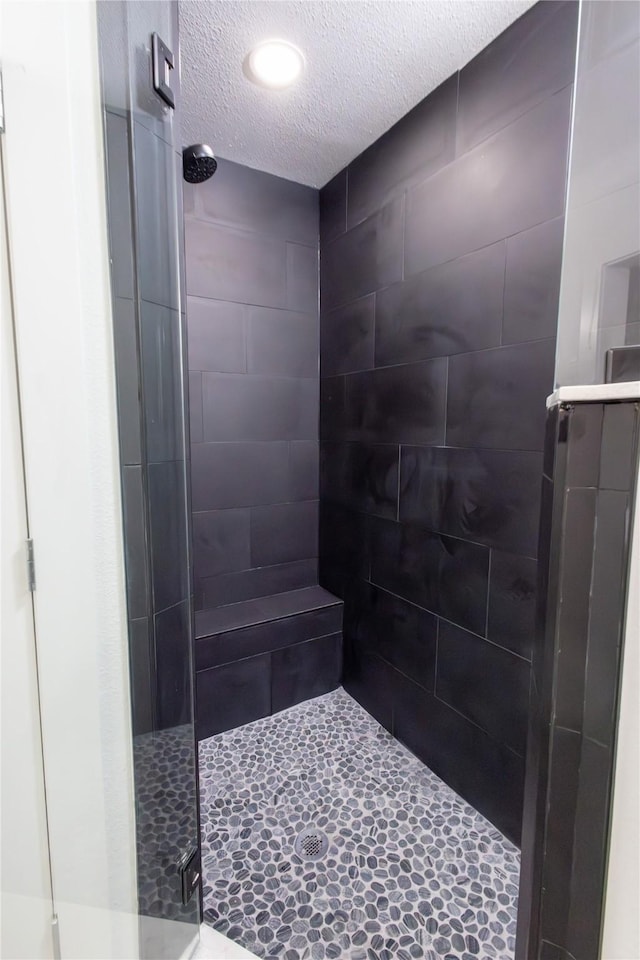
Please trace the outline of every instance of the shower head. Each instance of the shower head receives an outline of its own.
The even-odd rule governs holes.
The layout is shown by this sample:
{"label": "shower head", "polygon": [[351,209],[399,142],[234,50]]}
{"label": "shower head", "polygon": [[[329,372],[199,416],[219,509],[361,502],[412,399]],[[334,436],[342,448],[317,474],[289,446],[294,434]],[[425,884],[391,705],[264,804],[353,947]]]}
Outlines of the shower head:
{"label": "shower head", "polygon": [[185,180],[189,183],[195,184],[204,182],[212,176],[216,172],[217,166],[217,162],[210,147],[204,144],[194,144],[183,149],[183,175]]}

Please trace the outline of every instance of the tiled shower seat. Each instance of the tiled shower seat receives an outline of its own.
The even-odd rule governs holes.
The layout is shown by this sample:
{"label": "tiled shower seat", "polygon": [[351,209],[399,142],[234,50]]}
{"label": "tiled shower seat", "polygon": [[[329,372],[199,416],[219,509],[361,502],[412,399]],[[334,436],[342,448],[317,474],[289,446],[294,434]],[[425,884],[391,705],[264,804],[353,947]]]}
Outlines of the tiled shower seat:
{"label": "tiled shower seat", "polygon": [[302,589],[246,601],[196,613],[196,714],[198,739],[203,739],[277,712],[293,705],[336,689],[341,680],[343,602],[318,585]]}

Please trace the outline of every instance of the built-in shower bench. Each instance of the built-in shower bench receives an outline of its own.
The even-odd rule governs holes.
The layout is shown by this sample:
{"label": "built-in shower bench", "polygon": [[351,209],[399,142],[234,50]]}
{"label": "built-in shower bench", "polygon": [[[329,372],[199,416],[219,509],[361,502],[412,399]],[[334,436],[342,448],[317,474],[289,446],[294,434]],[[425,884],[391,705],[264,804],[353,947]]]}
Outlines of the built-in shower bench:
{"label": "built-in shower bench", "polygon": [[343,602],[318,585],[196,612],[196,723],[199,740],[277,712],[305,700],[331,691],[341,683]]}

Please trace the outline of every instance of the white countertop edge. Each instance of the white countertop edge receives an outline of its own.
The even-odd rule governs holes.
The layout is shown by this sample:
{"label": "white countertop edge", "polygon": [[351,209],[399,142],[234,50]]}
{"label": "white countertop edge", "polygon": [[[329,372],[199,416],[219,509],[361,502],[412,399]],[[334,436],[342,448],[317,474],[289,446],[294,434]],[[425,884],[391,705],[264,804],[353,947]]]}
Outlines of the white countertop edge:
{"label": "white countertop edge", "polygon": [[640,399],[640,380],[627,382],[569,386],[559,387],[547,398],[546,405],[549,409],[562,402],[592,402]]}

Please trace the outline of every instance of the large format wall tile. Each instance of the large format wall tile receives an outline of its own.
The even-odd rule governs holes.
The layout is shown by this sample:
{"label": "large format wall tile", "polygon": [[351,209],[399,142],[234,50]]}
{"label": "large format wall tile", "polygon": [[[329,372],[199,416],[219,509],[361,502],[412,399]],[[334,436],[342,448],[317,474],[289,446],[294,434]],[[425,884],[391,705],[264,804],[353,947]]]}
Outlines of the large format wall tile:
{"label": "large format wall tile", "polygon": [[318,501],[306,501],[268,506],[253,507],[250,512],[251,524],[251,566],[258,567],[318,557]]}
{"label": "large format wall tile", "polygon": [[371,544],[371,581],[392,593],[459,625],[478,633],[485,633],[489,569],[489,550],[484,546],[430,532],[415,524],[401,524],[386,520],[377,520],[373,528]]}
{"label": "large format wall tile", "polygon": [[373,368],[374,364],[374,319],[375,299],[373,295],[369,295],[335,310],[323,313],[320,324],[321,377]]}
{"label": "large format wall tile", "polygon": [[192,449],[191,465],[193,510],[200,511],[289,501],[289,445],[285,442],[231,442],[195,444]]}
{"label": "large format wall tile", "polygon": [[242,373],[246,371],[245,317],[246,308],[240,304],[188,297],[187,305],[188,331],[189,370],[227,373]]}
{"label": "large format wall tile", "polygon": [[402,278],[402,260],[404,209],[404,200],[401,196],[355,227],[328,244],[322,253],[321,264],[322,283],[321,304],[323,311],[341,305],[396,281]]}
{"label": "large format wall tile", "polygon": [[476,447],[518,450],[543,450],[546,408],[545,397],[552,392],[555,356],[555,339],[502,347],[453,357],[449,362],[447,398],[447,444],[458,447]]}
{"label": "large format wall tile", "polygon": [[317,246],[310,247],[298,244],[286,243],[286,268],[287,282],[286,305],[289,310],[305,312],[317,317],[319,306],[319,292],[318,288],[319,268],[319,258]]}
{"label": "large format wall tile", "polygon": [[346,169],[339,173],[322,188],[319,193],[319,222],[320,242],[323,246],[347,230],[347,173]]}
{"label": "large format wall tile", "polygon": [[122,466],[122,487],[124,522],[126,531],[125,548],[125,563],[127,583],[127,597],[128,615],[131,620],[149,616],[151,596],[150,598],[149,576],[147,568],[146,523],[142,466]]}
{"label": "large format wall tile", "polygon": [[[523,797],[525,716],[534,632],[538,538],[546,397],[552,391],[577,15],[577,3],[537,4],[323,188],[320,197],[321,289],[321,436],[320,583],[345,599],[345,686],[370,712],[513,839],[519,842]],[[434,695],[427,649],[418,647],[419,624],[435,623],[443,638],[438,695]]]}
{"label": "large format wall tile", "polygon": [[140,381],[137,336],[136,310],[134,301],[115,297],[112,304],[118,414],[118,428],[121,464],[140,464],[142,460],[142,447],[141,424],[143,413],[140,404]]}
{"label": "large format wall tile", "polygon": [[487,636],[489,640],[530,660],[534,637],[536,605],[537,562],[529,557],[524,557],[492,549],[487,632]]}
{"label": "large format wall tile", "polygon": [[345,587],[357,579],[368,579],[370,567],[369,550],[369,519],[366,515],[332,503],[323,497],[320,506],[319,556],[319,568],[320,584],[341,598],[346,595]]}
{"label": "large format wall tile", "polygon": [[[141,299],[176,310],[180,308],[178,261],[178,234],[174,208],[176,194],[174,152],[169,144],[149,131],[143,123],[136,123],[134,137],[136,155],[134,169],[136,201],[136,225],[138,233],[138,280]],[[169,202],[158,202],[158,197],[166,197]]]}
{"label": "large format wall tile", "polygon": [[317,499],[319,488],[319,443],[315,441],[292,441],[289,445],[289,479],[287,489],[287,496],[281,499],[289,501],[299,501]]}
{"label": "large format wall tile", "polygon": [[202,376],[199,371],[189,372],[189,403],[190,425],[190,439],[192,443],[203,442],[203,415],[202,392]]}
{"label": "large format wall tile", "polygon": [[330,692],[339,685],[342,673],[342,637],[340,633],[336,633],[329,637],[319,637],[275,651],[272,655],[272,708],[274,712],[286,709],[304,700]]}
{"label": "large format wall tile", "polygon": [[317,315],[306,314],[265,308],[253,307],[249,312],[247,352],[248,373],[287,377],[317,378],[319,361],[318,356],[318,330]]}
{"label": "large format wall tile", "polygon": [[452,76],[415,107],[350,164],[348,171],[348,188],[347,221],[350,228],[381,207],[398,192],[417,180],[424,179],[453,159],[455,147],[455,129],[457,98],[457,76]]}
{"label": "large format wall tile", "polygon": [[[176,557],[186,557],[188,534],[185,513],[176,507],[185,506],[184,495],[184,461],[168,461],[163,463],[153,463],[148,465],[148,480],[152,579],[155,611],[159,612],[189,596],[190,569],[186,563],[176,563]],[[177,506],[170,508],[171,503]]]}
{"label": "large format wall tile", "polygon": [[132,707],[131,716],[134,737],[152,731],[155,725],[155,670],[154,643],[149,619],[144,618],[129,621],[129,664]]}
{"label": "large format wall tile", "polygon": [[189,723],[191,719],[189,710],[190,704],[192,677],[190,622],[190,601],[184,601],[156,615],[154,619],[155,639],[155,651],[157,671],[157,721],[161,730]]}
{"label": "large format wall tile", "polygon": [[[127,120],[124,115],[106,112],[105,117],[105,145],[109,185],[108,194],[109,244],[111,267],[111,277],[114,296],[131,299],[134,297],[134,273],[129,155],[130,141]],[[126,69],[122,72],[126,77]]]}
{"label": "large format wall tile", "polygon": [[480,728],[398,672],[394,672],[392,676],[385,676],[386,683],[394,681],[393,704],[393,733],[404,743],[440,777],[492,822],[515,843],[519,844],[524,775],[524,760],[507,747],[490,737]]}
{"label": "large format wall tile", "polygon": [[377,655],[431,692],[434,691],[438,622],[434,614],[361,580],[349,596],[345,609],[344,633],[351,643],[357,645],[361,654]]}
{"label": "large format wall tile", "polygon": [[504,297],[503,343],[511,343],[555,337],[557,326],[564,227],[564,218],[560,217],[509,238],[507,242],[507,256]]}
{"label": "large format wall tile", "polygon": [[182,375],[180,360],[180,316],[178,312],[143,300],[140,306],[140,325],[141,329],[140,346],[145,395],[144,414],[146,433],[146,454],[150,462],[177,459],[183,446],[182,429],[183,410]]}
{"label": "large format wall tile", "polygon": [[194,565],[200,578],[248,569],[251,565],[250,528],[250,511],[246,509],[226,509],[193,514],[193,541]]}
{"label": "large format wall tile", "polygon": [[445,410],[447,378],[447,360],[436,359],[348,375],[345,386],[345,422],[347,439],[378,442],[435,444],[444,442]]}
{"label": "large format wall tile", "polygon": [[[601,489],[598,494],[591,604],[585,685],[584,731],[587,736],[608,747],[613,745],[617,702],[617,682],[623,638],[627,555],[629,531],[630,499],[628,491]],[[632,490],[634,481],[630,478],[627,490]],[[627,431],[627,438],[633,437],[633,429]],[[603,441],[603,457],[607,451]],[[615,656],[611,651],[615,641]]]}
{"label": "large format wall tile", "polygon": [[203,420],[205,441],[288,440],[303,440],[317,437],[318,379],[299,379],[203,373]]}
{"label": "large format wall tile", "polygon": [[578,3],[574,2],[537,3],[460,71],[457,148],[459,155],[511,122],[541,101],[571,83],[573,79],[573,58],[567,55],[576,45]]}
{"label": "large format wall tile", "polygon": [[[202,433],[196,415],[193,419],[193,504],[196,535],[195,566],[198,606],[223,604],[307,586],[316,575],[317,539],[316,508],[308,502],[318,498],[319,366],[318,191],[224,160],[214,180],[186,190],[186,224],[190,370],[199,372],[202,391]],[[250,526],[249,542],[242,536],[226,548],[202,542],[203,512],[255,507],[245,515]],[[220,557],[228,549],[228,570]]]}
{"label": "large format wall tile", "polygon": [[382,517],[396,518],[398,505],[398,447],[391,444],[322,443],[321,447],[320,466],[320,488],[322,498],[327,501]]}
{"label": "large format wall tile", "polygon": [[299,243],[313,245],[318,241],[318,193],[313,188],[292,182],[227,160],[219,159],[215,177],[200,185],[196,191],[198,208],[206,218],[243,229],[255,231],[269,237],[276,237]]}
{"label": "large format wall tile", "polygon": [[185,233],[187,276],[187,289],[190,296],[284,308],[287,304],[286,289],[286,243],[275,241],[247,231],[242,231],[187,217],[185,224]]}
{"label": "large format wall tile", "polygon": [[400,520],[420,523],[429,529],[526,556],[535,557],[537,548],[542,456],[536,453],[512,451],[468,450],[438,447],[402,447],[399,511]]}
{"label": "large format wall tile", "polygon": [[300,589],[316,585],[318,577],[316,558],[295,561],[225,574],[215,577],[203,578],[201,582],[202,598],[202,608],[206,609]]}
{"label": "large format wall tile", "polygon": [[523,757],[526,745],[529,692],[529,665],[525,660],[449,623],[441,622],[439,626],[436,680],[436,695],[469,719],[480,726],[496,740],[501,740]]}
{"label": "large format wall tile", "polygon": [[562,215],[564,205],[571,92],[568,88],[549,98],[495,135],[409,192],[407,196],[405,244],[405,276],[462,255]]}
{"label": "large format wall tile", "polygon": [[345,410],[346,376],[323,377],[320,382],[320,441],[345,441],[349,435],[348,427]]}
{"label": "large format wall tile", "polygon": [[407,362],[422,358],[446,356],[500,345],[501,339],[505,261],[505,243],[500,242],[477,252],[418,274],[378,292],[375,299],[375,366]]}
{"label": "large format wall tile", "polygon": [[[557,673],[557,723],[571,730],[581,730],[583,721],[585,673],[584,668],[584,637],[588,634],[595,525],[596,521],[596,490],[576,488],[567,492],[564,509],[564,535],[571,546],[566,549],[562,561],[561,605],[558,617],[558,628],[563,638],[562,647],[558,652]],[[617,579],[617,570],[612,579]]]}
{"label": "large format wall tile", "polygon": [[266,654],[259,657],[253,657],[198,672],[196,693],[197,711],[197,738],[203,739],[271,714],[270,657]]}

